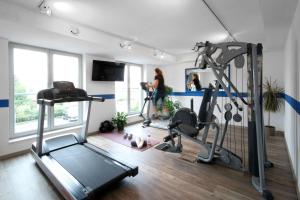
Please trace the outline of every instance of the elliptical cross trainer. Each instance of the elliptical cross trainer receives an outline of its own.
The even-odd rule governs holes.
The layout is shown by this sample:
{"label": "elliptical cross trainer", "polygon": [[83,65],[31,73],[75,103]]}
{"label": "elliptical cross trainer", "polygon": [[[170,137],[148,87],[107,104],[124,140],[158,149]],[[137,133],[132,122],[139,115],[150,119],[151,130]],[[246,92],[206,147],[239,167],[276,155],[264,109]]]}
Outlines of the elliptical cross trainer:
{"label": "elliptical cross trainer", "polygon": [[[151,126],[152,127],[161,129],[166,130],[168,129],[167,125],[169,122],[165,124],[163,124],[155,122],[152,121],[150,115],[150,110],[151,100],[152,100],[154,96],[154,92],[149,90],[149,89],[147,86],[148,83],[146,82],[141,82],[140,84],[142,89],[146,92],[146,96],[144,100],[144,104],[143,105],[140,113],[139,116],[143,118],[143,127],[147,127]],[[159,117],[159,120],[164,121],[162,120],[167,120],[170,118],[168,117]],[[144,110],[147,103],[147,106],[146,115],[144,115]]]}

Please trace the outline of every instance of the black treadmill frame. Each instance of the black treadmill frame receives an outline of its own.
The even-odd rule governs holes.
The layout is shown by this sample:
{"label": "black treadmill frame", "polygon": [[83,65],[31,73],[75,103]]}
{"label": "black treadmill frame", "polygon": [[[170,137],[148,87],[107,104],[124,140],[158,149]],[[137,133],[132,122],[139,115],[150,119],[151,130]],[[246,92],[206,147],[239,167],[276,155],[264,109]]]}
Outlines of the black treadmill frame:
{"label": "black treadmill frame", "polygon": [[[88,199],[92,199],[95,194],[115,183],[116,183],[128,176],[135,177],[138,173],[138,167],[126,164],[119,158],[114,155],[110,154],[99,148],[89,143],[85,143],[81,145],[83,145],[90,150],[102,155],[114,161],[114,163],[123,168],[126,172],[121,176],[117,177],[106,184],[100,187],[95,191],[91,191],[80,183],[52,157],[50,155],[46,154],[42,156],[38,156],[34,150],[34,146],[31,150],[31,152],[37,164],[49,179],[64,198],[69,200]],[[73,145],[78,145],[77,143]]]}
{"label": "black treadmill frame", "polygon": [[[114,183],[118,182],[128,176],[134,176],[138,174],[138,167],[130,165],[124,162],[120,159],[113,155],[91,144],[86,141],[88,125],[90,114],[92,101],[98,101],[102,102],[105,100],[102,98],[88,96],[86,97],[75,98],[57,99],[38,99],[38,103],[40,106],[40,110],[38,132],[37,142],[32,145],[31,152],[38,166],[49,179],[64,198],[68,200],[74,200],[91,199],[100,191],[106,188]],[[55,103],[72,102],[76,101],[88,101],[89,104],[87,118],[83,133],[80,138],[78,135],[74,137],[78,140],[78,143],[72,144],[65,146],[52,150],[53,151],[64,148],[67,148],[73,145],[82,145],[88,149],[109,159],[115,164],[124,169],[126,171],[121,175],[116,177],[103,185],[99,187],[95,190],[91,190],[83,185],[56,161],[43,147],[45,143],[43,136],[44,127],[43,122],[44,122],[45,106],[54,106]],[[58,138],[62,136],[53,137],[53,138]],[[47,139],[51,141],[51,138]]]}

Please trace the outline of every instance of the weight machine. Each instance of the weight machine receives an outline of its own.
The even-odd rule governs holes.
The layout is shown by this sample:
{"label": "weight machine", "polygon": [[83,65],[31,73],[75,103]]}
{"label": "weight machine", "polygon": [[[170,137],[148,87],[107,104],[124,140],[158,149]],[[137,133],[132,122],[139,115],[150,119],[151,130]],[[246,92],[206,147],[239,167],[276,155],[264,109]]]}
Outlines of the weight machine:
{"label": "weight machine", "polygon": [[[181,152],[182,148],[181,141],[181,135],[200,144],[206,148],[207,152],[200,152],[195,160],[205,162],[212,162],[213,160],[234,169],[241,170],[245,170],[244,164],[240,157],[230,151],[231,147],[227,150],[223,145],[229,122],[232,118],[236,122],[242,122],[242,143],[244,140],[244,126],[241,115],[238,112],[244,111],[243,106],[247,106],[248,116],[248,147],[249,171],[252,175],[252,185],[262,194],[265,199],[273,199],[272,193],[266,189],[264,168],[272,167],[273,165],[267,158],[262,107],[262,44],[256,44],[237,42],[230,42],[215,44],[208,42],[204,43],[200,42],[195,45],[194,50],[199,53],[195,62],[195,66],[201,69],[210,68],[215,76],[217,80],[215,87],[213,91],[205,90],[199,112],[198,119],[194,120],[196,114],[187,108],[180,109],[175,114],[169,127],[169,135],[163,139],[170,144],[164,146],[168,148],[166,151],[175,152]],[[229,103],[224,104],[226,112],[224,116],[226,121],[222,130],[222,121],[220,127],[214,114],[214,110],[217,104],[217,99],[220,93],[219,91],[220,87],[224,90],[225,94],[236,108],[237,112],[234,116],[231,112],[233,106]],[[238,90],[237,77],[237,69],[243,69],[245,64],[245,56],[247,59],[247,98],[245,99],[243,94]],[[230,67],[229,62],[233,62],[236,69],[236,84],[233,84],[228,76],[223,72]],[[212,142],[207,141],[208,133],[211,128],[216,130]],[[178,145],[175,144],[174,137],[178,137]],[[203,134],[199,137],[199,131],[204,129]],[[242,150],[245,155],[243,142],[242,144]],[[242,74],[242,91],[243,89],[243,72]],[[231,132],[230,134],[230,146],[231,144]],[[228,88],[224,82],[228,83]],[[247,157],[243,155],[243,158]]]}
{"label": "weight machine", "polygon": [[[239,111],[243,111],[243,107],[238,103],[237,99],[240,99],[243,104],[247,106],[248,114],[248,139],[249,161],[249,170],[252,175],[252,185],[267,199],[273,199],[272,193],[266,189],[265,178],[265,167],[272,167],[273,165],[267,158],[262,107],[262,64],[263,57],[262,52],[263,48],[262,44],[255,44],[239,42],[228,42],[216,44],[213,44],[209,42],[200,42],[195,45],[194,49],[198,54],[194,65],[202,69],[211,68],[217,80],[217,85],[220,84],[224,89],[227,96]],[[245,62],[244,54],[247,59],[247,72],[248,76],[247,87],[247,100],[243,98],[243,95],[238,91],[237,86],[234,85],[224,72],[230,62],[233,61],[236,68],[241,70],[244,66]],[[202,138],[202,142],[205,143],[208,134],[209,124],[205,128],[204,134]],[[210,108],[208,119],[213,115],[213,111],[216,104],[214,102]],[[225,85],[223,79],[227,82],[236,94],[234,96],[229,89]]]}

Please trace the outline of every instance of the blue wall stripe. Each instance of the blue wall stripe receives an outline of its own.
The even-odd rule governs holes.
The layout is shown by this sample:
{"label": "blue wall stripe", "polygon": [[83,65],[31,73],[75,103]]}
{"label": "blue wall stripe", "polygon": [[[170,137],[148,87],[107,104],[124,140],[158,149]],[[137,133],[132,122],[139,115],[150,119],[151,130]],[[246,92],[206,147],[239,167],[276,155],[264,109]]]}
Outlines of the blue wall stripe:
{"label": "blue wall stripe", "polygon": [[[288,103],[289,103],[292,108],[299,114],[300,114],[300,102],[295,99],[292,97],[284,93],[281,93],[280,96],[282,98]],[[203,96],[204,92],[202,91],[197,91],[195,92],[174,92],[170,95],[173,96]],[[227,97],[226,93],[223,91],[219,91],[218,96],[219,97]],[[243,97],[247,97],[247,93],[241,93]],[[236,97],[238,95],[235,93],[231,93],[232,95]]]}
{"label": "blue wall stripe", "polygon": [[[281,95],[282,99],[283,97],[287,103],[300,115],[300,102],[295,99],[287,94],[282,93]],[[203,96],[203,92],[201,91],[197,92],[174,92],[170,95],[175,96]],[[93,95],[91,96],[102,97],[106,99],[115,99],[115,94],[100,94],[96,95]],[[0,108],[5,108],[9,107],[9,100],[7,99],[0,99]],[[224,91],[220,91],[218,95],[220,97],[225,97],[227,96],[225,92]],[[244,97],[247,97],[247,93],[242,93],[243,98]],[[236,96],[236,93],[232,93],[233,96]]]}
{"label": "blue wall stripe", "polygon": [[97,97],[101,97],[105,99],[115,99],[115,94],[99,94],[95,95],[91,95]]}
{"label": "blue wall stripe", "polygon": [[[171,96],[203,96],[204,92],[202,91],[196,91],[194,92],[173,92],[172,91]],[[227,97],[227,93],[226,95],[225,91],[219,91],[218,96],[219,97]],[[241,93],[242,97],[247,97],[247,93]],[[235,93],[231,93],[232,95],[236,97],[238,95]]]}
{"label": "blue wall stripe", "polygon": [[0,107],[2,108],[9,107],[9,100],[7,99],[0,99]]}
{"label": "blue wall stripe", "polygon": [[[93,95],[91,96],[102,97],[106,99],[115,99],[115,94],[101,94],[97,95]],[[0,99],[0,108],[5,108],[9,107],[9,100],[7,99]]]}
{"label": "blue wall stripe", "polygon": [[295,99],[292,97],[286,94],[283,94],[283,96],[287,103],[289,103],[292,108],[300,115],[300,102]]}

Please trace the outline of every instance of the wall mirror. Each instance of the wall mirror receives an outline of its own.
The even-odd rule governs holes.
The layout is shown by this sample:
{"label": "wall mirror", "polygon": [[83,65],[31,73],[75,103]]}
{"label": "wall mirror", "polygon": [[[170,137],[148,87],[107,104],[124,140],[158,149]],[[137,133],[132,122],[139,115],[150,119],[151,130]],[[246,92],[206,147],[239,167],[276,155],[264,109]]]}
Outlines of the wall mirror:
{"label": "wall mirror", "polygon": [[[204,88],[206,88],[210,87],[210,83],[214,88],[216,81],[216,79],[211,69],[209,68],[205,69],[193,68],[188,68],[186,69],[185,70],[185,84],[186,92],[195,92],[200,91]],[[230,69],[228,66],[226,74],[230,79],[230,73],[229,69]],[[222,90],[222,88],[219,89]]]}

